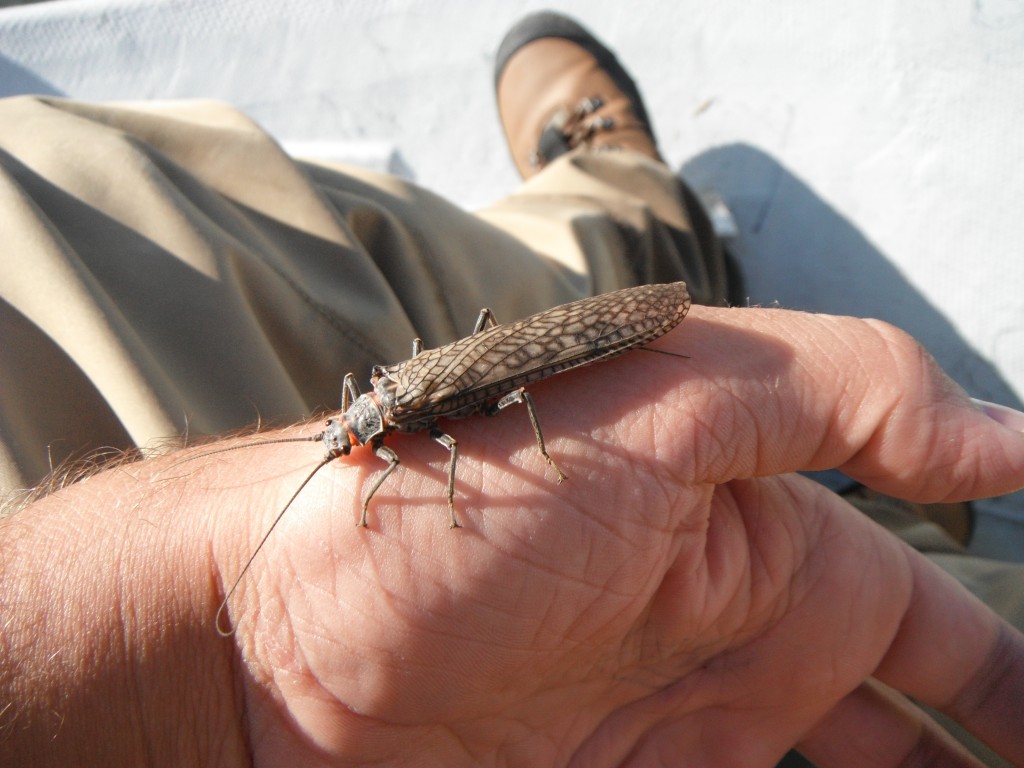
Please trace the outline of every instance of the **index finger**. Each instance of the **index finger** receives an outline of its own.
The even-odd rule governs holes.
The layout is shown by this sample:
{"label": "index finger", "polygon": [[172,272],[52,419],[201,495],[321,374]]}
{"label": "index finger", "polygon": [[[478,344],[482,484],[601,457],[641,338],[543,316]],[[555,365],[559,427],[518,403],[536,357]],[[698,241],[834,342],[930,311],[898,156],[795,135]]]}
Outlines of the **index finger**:
{"label": "index finger", "polygon": [[836,467],[879,491],[917,501],[948,501],[999,495],[1024,487],[1024,435],[984,414],[939,368],[927,352],[908,335],[891,326],[875,321],[777,310],[693,308],[690,317],[659,346],[691,357],[684,369],[672,367],[674,405],[693,417],[675,420],[681,467],[690,462],[695,481],[723,482],[734,479]]}

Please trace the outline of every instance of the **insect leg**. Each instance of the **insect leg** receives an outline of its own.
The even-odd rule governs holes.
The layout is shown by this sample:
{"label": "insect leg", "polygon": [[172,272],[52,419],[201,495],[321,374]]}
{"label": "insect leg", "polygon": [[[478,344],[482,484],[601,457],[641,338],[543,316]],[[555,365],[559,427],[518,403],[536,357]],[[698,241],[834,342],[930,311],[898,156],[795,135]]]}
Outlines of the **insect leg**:
{"label": "insect leg", "polygon": [[450,455],[447,498],[451,518],[450,523],[450,528],[460,528],[461,526],[456,516],[453,501],[454,491],[455,473],[458,454],[458,448],[457,441],[453,438],[435,427],[432,429],[430,434],[432,439],[449,450]]}
{"label": "insect leg", "polygon": [[521,388],[509,393],[488,409],[487,414],[493,416],[509,405],[521,403],[526,406],[533,428],[539,450],[547,462],[558,474],[557,482],[568,479],[567,475],[561,470],[547,452],[542,432],[532,397],[525,389]]}
{"label": "insect leg", "polygon": [[400,462],[397,454],[381,442],[378,442],[374,447],[374,454],[389,464],[389,465],[375,482],[366,495],[363,502],[361,517],[357,525],[361,527],[367,527],[367,515],[369,502],[378,489],[387,478],[398,466]]}
{"label": "insect leg", "polygon": [[352,372],[346,374],[343,381],[342,397],[341,412],[347,411],[349,407],[361,394],[354,375]]}
{"label": "insect leg", "polygon": [[488,308],[483,308],[481,311],[472,333],[474,335],[483,331],[485,327],[494,327],[498,325],[492,310]]}

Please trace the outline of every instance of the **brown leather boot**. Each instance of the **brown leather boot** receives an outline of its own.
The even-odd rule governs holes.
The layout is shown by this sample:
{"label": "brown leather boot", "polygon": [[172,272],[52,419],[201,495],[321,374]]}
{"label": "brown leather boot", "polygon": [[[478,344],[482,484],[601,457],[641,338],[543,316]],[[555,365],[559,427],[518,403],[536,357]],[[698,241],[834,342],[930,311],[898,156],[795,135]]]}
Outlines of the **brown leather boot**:
{"label": "brown leather boot", "polygon": [[613,54],[574,20],[551,12],[541,12],[525,17],[511,29],[501,44],[496,58],[495,85],[499,112],[515,165],[524,179],[534,175],[553,159],[580,146],[597,151],[616,149],[635,150],[661,161],[647,114],[636,86]]}

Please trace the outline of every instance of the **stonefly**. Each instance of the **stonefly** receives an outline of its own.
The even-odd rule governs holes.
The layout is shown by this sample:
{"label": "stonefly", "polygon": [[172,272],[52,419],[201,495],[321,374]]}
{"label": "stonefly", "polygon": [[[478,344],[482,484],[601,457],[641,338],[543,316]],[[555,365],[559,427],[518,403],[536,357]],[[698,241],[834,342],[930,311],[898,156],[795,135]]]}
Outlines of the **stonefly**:
{"label": "stonefly", "polygon": [[470,336],[434,349],[423,349],[421,339],[414,339],[411,359],[393,365],[372,367],[370,392],[361,393],[351,372],[344,377],[341,414],[327,420],[324,431],[309,437],[274,439],[221,449],[229,450],[276,442],[321,441],[328,453],[309,473],[275,519],[224,599],[217,620],[235,589],[278,522],[307,483],[323,466],[363,444],[388,465],[365,494],[358,526],[366,526],[369,503],[380,486],[399,465],[399,456],[384,443],[389,433],[428,431],[433,439],[449,451],[447,496],[451,528],[460,527],[453,502],[458,442],[436,425],[439,418],[459,418],[481,413],[493,416],[515,402],[526,405],[540,453],[557,473],[559,482],[567,477],[548,455],[533,401],[525,386],[570,369],[595,363],[647,345],[679,324],[690,308],[690,297],[684,281],[628,288],[565,304],[508,324],[498,324],[490,309],[483,309]]}

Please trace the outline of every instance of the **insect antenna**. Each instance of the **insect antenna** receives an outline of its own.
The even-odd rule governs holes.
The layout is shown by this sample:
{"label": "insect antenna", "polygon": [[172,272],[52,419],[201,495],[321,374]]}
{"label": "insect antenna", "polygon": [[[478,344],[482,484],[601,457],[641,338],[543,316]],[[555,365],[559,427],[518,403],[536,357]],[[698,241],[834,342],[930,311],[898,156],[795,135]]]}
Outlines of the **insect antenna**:
{"label": "insect antenna", "polygon": [[202,452],[193,456],[189,456],[173,463],[167,469],[172,469],[181,465],[187,463],[216,454],[229,452],[246,448],[280,443],[299,442],[317,442],[323,439],[323,432],[312,436],[263,439],[236,445],[217,448]]}
{"label": "insect antenna", "polygon": [[[228,602],[239,586],[242,579],[284,515],[301,492],[317,473],[321,469],[336,458],[336,455],[329,454],[320,461],[305,478],[291,496],[273,521],[249,558],[236,579],[226,594],[217,611],[215,621],[216,631],[223,637],[229,637],[234,634],[235,629],[229,625],[226,629],[222,627],[222,618],[227,606]],[[282,442],[290,442],[302,440],[302,437],[292,439],[283,439],[269,440],[259,444]],[[225,448],[220,450],[231,450],[231,448]]]}

